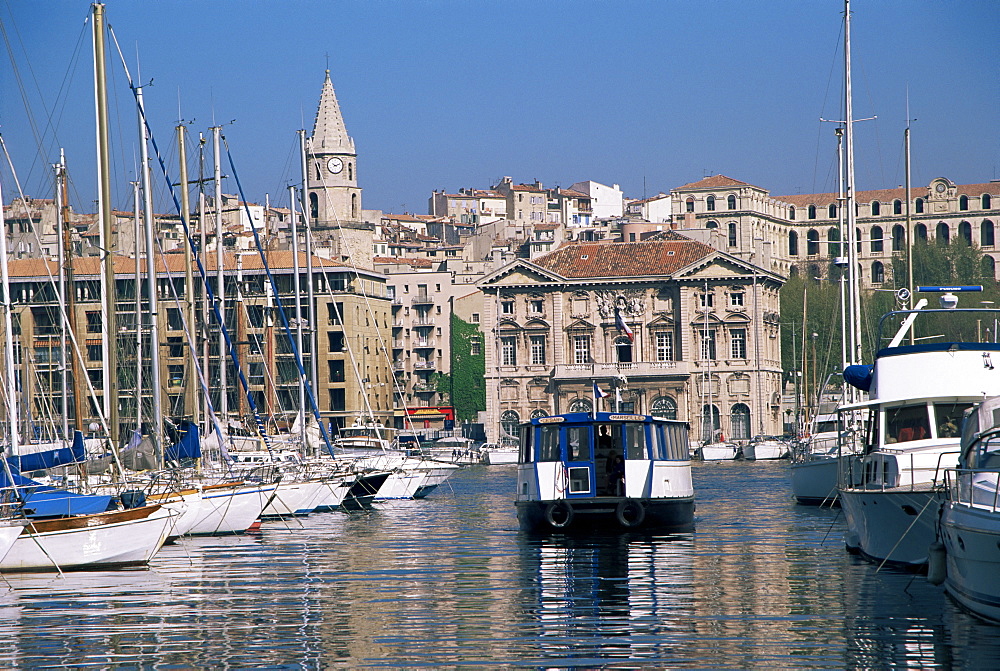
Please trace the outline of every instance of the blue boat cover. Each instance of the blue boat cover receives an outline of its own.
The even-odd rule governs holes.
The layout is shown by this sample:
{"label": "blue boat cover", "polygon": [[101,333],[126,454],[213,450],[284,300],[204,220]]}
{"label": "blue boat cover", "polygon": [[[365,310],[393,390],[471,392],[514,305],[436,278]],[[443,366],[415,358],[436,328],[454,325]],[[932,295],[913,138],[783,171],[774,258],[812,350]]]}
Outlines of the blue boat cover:
{"label": "blue boat cover", "polygon": [[86,458],[83,435],[80,431],[75,431],[71,446],[17,456],[13,456],[6,458],[11,467],[21,472],[47,469],[59,466],[83,462]]}
{"label": "blue boat cover", "polygon": [[843,376],[846,381],[853,386],[864,391],[870,391],[873,375],[873,366],[867,365],[856,364],[847,367],[844,371]]}
{"label": "blue boat cover", "polygon": [[[104,496],[77,494],[39,483],[23,476],[12,468],[13,482],[24,501],[24,514],[30,518],[47,518],[101,513],[116,508],[111,495]],[[12,484],[6,473],[0,470],[0,487],[8,487]]]}
{"label": "blue boat cover", "polygon": [[198,428],[193,422],[185,420],[181,422],[177,429],[181,436],[180,440],[175,444],[167,447],[164,454],[166,461],[179,461],[185,459],[195,459],[201,457],[201,446]]}

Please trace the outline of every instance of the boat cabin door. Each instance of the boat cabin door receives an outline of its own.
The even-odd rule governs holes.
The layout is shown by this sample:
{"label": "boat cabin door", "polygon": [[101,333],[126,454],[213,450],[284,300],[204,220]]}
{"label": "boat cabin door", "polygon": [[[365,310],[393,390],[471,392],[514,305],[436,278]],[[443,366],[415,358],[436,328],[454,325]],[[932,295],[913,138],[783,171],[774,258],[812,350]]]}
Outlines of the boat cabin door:
{"label": "boat cabin door", "polygon": [[591,427],[587,425],[575,426],[563,427],[565,452],[563,457],[566,477],[566,498],[594,497],[595,493],[595,487],[596,475],[593,438],[591,432]]}
{"label": "boat cabin door", "polygon": [[597,496],[623,496],[625,491],[625,467],[620,424],[601,423],[594,425],[596,458],[595,463],[595,488]]}

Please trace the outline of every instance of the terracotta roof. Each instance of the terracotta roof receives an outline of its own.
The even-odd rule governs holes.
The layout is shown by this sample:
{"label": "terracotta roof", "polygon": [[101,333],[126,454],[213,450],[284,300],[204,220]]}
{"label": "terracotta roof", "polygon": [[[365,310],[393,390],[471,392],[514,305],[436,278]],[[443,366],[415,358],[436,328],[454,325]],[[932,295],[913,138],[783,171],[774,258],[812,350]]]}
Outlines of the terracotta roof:
{"label": "terracotta roof", "polygon": [[643,199],[640,199],[628,201],[628,205],[640,204],[652,202],[663,199],[669,199],[670,195],[661,193],[657,195]]}
{"label": "terracotta roof", "polygon": [[537,186],[533,184],[516,184],[512,186],[512,191],[525,191],[538,192],[542,192],[545,190],[541,186]]}
{"label": "terracotta roof", "polygon": [[718,188],[734,187],[753,186],[749,184],[723,175],[713,175],[692,183],[686,184],[673,190],[707,189]]}
{"label": "terracotta roof", "polygon": [[[874,201],[889,203],[897,199],[905,202],[906,196],[906,190],[902,187],[895,188],[857,191],[856,196],[857,203],[868,203]],[[822,193],[818,194],[803,194],[779,196],[772,197],[776,200],[797,206],[807,206],[811,204],[826,206],[836,202],[838,195],[834,193]],[[984,194],[1000,196],[1000,182],[989,182],[980,184],[955,185],[957,194],[977,198]],[[911,194],[913,198],[926,197],[930,189],[929,185],[911,187]]]}
{"label": "terracotta roof", "polygon": [[374,257],[373,262],[377,265],[408,265],[415,268],[431,268],[436,263],[430,259],[424,258],[400,257]]}
{"label": "terracotta roof", "polygon": [[685,266],[716,252],[707,245],[685,238],[672,240],[645,242],[603,243],[587,242],[569,244],[536,259],[535,263],[564,277],[571,278],[628,277],[671,275]]}
{"label": "terracotta roof", "polygon": [[570,189],[559,189],[559,195],[575,198],[591,198],[590,195],[582,192]]}

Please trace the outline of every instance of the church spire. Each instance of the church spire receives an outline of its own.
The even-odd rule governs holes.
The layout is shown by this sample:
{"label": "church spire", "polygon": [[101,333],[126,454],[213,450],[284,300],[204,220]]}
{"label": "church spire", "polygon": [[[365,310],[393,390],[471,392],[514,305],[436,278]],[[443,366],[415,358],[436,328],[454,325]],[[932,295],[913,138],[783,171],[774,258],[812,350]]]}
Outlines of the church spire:
{"label": "church spire", "polygon": [[347,133],[336,95],[330,77],[330,71],[326,70],[325,80],[323,86],[312,135],[312,147],[314,151],[319,152],[327,151],[337,153],[355,154],[354,140]]}

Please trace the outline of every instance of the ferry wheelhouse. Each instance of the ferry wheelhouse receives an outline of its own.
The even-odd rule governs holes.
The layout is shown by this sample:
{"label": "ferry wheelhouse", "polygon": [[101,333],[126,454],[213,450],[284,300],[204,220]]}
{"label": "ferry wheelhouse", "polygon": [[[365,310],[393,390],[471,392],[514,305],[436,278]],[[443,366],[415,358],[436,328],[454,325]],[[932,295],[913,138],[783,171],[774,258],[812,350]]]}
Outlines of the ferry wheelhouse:
{"label": "ferry wheelhouse", "polygon": [[532,419],[521,426],[515,506],[522,529],[537,531],[651,530],[682,531],[693,528],[694,502],[687,423],[648,416],[599,412],[595,413],[571,413]]}

